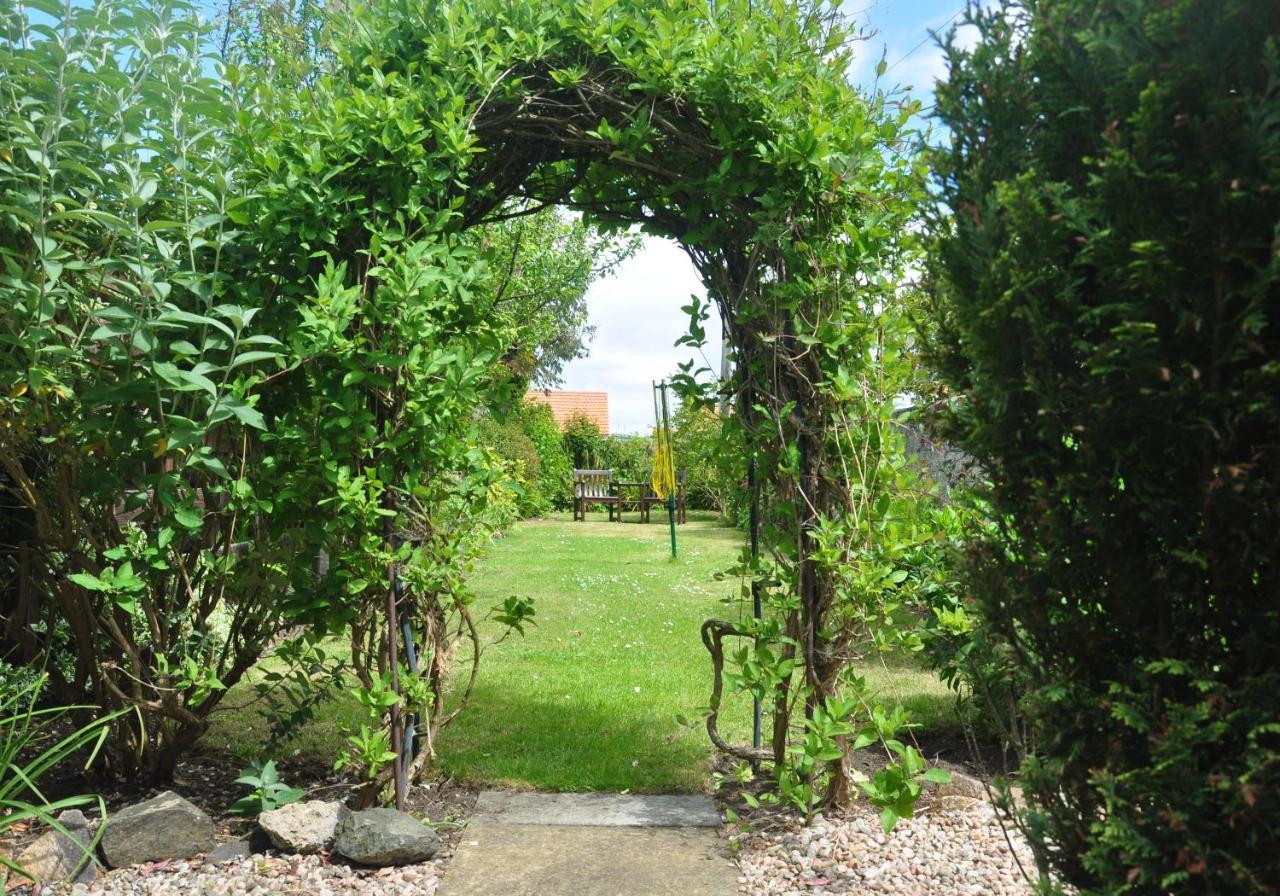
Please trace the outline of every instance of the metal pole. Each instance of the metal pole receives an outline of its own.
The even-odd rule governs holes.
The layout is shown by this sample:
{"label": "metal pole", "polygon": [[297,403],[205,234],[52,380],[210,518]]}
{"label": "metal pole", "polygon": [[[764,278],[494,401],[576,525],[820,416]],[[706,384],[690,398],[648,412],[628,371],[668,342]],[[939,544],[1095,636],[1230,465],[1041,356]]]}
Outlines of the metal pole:
{"label": "metal pole", "polygon": [[[397,565],[394,561],[391,566],[387,603],[386,633],[388,648],[388,661],[391,689],[398,696],[400,692],[398,665],[398,574]],[[397,809],[403,811],[405,807],[405,784],[402,773],[403,767],[403,746],[400,720],[399,701],[390,707],[390,720],[391,750],[397,756],[394,778],[395,803]]]}
{"label": "metal pole", "polygon": [[676,509],[677,505],[673,447],[671,439],[666,382],[662,381],[659,385],[661,397],[662,423],[667,446],[667,453],[671,466],[672,479],[671,484],[671,491],[667,499],[667,505],[669,516],[671,551],[672,558],[676,558],[677,554],[676,525]]}
{"label": "metal pole", "polygon": [[[751,557],[755,568],[759,557],[759,502],[757,482],[757,463],[753,453],[748,466],[747,477],[750,496],[749,515],[749,533]],[[757,695],[753,697],[753,722],[752,745],[756,750],[762,746],[762,710],[760,697]],[[757,570],[753,569],[751,588],[754,619],[758,621],[762,616],[762,603]]]}
{"label": "metal pole", "polygon": [[[404,790],[408,793],[408,772],[411,766],[415,752],[417,713],[408,713],[404,731],[403,754],[400,758],[399,774],[402,778]],[[401,629],[404,637],[407,666],[410,673],[416,676],[419,669],[416,646],[411,624],[411,619],[405,615],[401,620]],[[404,592],[403,581],[398,575],[397,569],[396,580],[397,599],[402,601]]]}

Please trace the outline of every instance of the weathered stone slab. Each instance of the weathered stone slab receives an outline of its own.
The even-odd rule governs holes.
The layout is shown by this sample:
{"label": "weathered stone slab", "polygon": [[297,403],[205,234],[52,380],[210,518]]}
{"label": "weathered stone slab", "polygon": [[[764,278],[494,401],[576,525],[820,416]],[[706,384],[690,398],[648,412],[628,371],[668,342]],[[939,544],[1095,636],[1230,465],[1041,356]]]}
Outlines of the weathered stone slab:
{"label": "weathered stone slab", "polygon": [[738,893],[738,870],[725,853],[716,833],[705,828],[507,824],[479,821],[467,829],[443,881],[439,896],[675,896],[733,896]]}
{"label": "weathered stone slab", "polygon": [[480,794],[474,813],[476,818],[500,824],[629,827],[719,827],[720,819],[712,799],[699,795],[653,795],[520,793],[485,791]]}
{"label": "weathered stone slab", "polygon": [[215,865],[234,860],[246,858],[254,853],[251,842],[247,837],[221,844],[217,846],[205,856],[204,865]]}

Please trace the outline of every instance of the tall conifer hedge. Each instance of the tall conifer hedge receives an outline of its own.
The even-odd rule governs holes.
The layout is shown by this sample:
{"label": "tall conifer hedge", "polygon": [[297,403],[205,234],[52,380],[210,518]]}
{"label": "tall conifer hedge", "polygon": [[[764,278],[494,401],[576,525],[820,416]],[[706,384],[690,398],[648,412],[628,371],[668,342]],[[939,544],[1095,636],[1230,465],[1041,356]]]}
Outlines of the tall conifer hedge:
{"label": "tall conifer hedge", "polygon": [[1029,805],[1023,816],[1044,867],[1088,893],[1276,893],[1280,887],[1280,3],[1243,0],[1031,0],[971,15],[982,39],[968,50],[950,42],[951,82],[939,88],[937,113],[953,137],[938,159],[943,204],[935,228],[936,361],[947,385],[950,434],[988,475],[996,524],[969,555],[968,582],[993,633],[1010,647],[1027,690],[1022,707],[1034,733],[1033,753],[1021,772]]}

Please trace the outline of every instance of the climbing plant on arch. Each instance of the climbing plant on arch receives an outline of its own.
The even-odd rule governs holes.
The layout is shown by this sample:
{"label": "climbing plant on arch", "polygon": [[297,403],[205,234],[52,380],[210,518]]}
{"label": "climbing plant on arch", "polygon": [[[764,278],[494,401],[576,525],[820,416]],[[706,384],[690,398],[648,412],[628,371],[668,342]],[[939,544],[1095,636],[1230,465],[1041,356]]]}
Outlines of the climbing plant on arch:
{"label": "climbing plant on arch", "polygon": [[[912,252],[909,230],[921,173],[898,148],[913,109],[855,93],[846,77],[857,42],[827,4],[784,2],[373,2],[356,5],[331,23],[326,65],[304,90],[249,89],[244,73],[230,73],[248,98],[236,138],[250,197],[236,216],[255,231],[259,297],[278,327],[305,326],[320,308],[332,321],[328,354],[297,370],[298,385],[324,402],[292,409],[294,430],[327,440],[331,453],[294,456],[289,490],[348,491],[332,511],[344,516],[350,555],[334,558],[345,570],[364,568],[345,599],[366,589],[371,610],[381,604],[377,567],[391,555],[382,538],[395,527],[401,498],[425,486],[424,469],[447,469],[460,448],[443,436],[457,426],[462,409],[431,397],[466,393],[502,342],[468,300],[486,258],[461,236],[475,225],[553,204],[575,208],[600,226],[634,226],[679,241],[696,264],[735,348],[734,426],[756,460],[762,491],[764,552],[747,572],[765,599],[764,619],[719,631],[749,636],[733,649],[729,677],[772,707],[771,753],[784,793],[805,808],[851,797],[852,777],[843,760],[853,742],[892,738],[893,714],[870,712],[848,662],[874,641],[883,647],[904,636],[893,623],[911,574],[901,559],[929,533],[918,519],[915,483],[899,455],[891,418],[894,397],[908,387],[913,368],[904,354],[900,282]],[[892,815],[907,812],[924,765],[913,751],[899,750],[897,765],[867,787]],[[365,424],[334,427],[323,422],[337,410]],[[447,356],[425,350],[432,341],[453,346]]]}

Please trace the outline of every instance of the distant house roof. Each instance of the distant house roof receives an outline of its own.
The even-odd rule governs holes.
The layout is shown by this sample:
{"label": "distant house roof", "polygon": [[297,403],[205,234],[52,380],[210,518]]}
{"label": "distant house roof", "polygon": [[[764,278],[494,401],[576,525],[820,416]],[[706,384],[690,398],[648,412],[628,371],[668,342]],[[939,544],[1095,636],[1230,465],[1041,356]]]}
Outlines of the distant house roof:
{"label": "distant house roof", "polygon": [[609,423],[608,392],[580,391],[529,390],[525,395],[526,400],[542,403],[549,406],[558,425],[563,428],[570,418],[581,413],[596,424],[602,434],[609,435]]}

